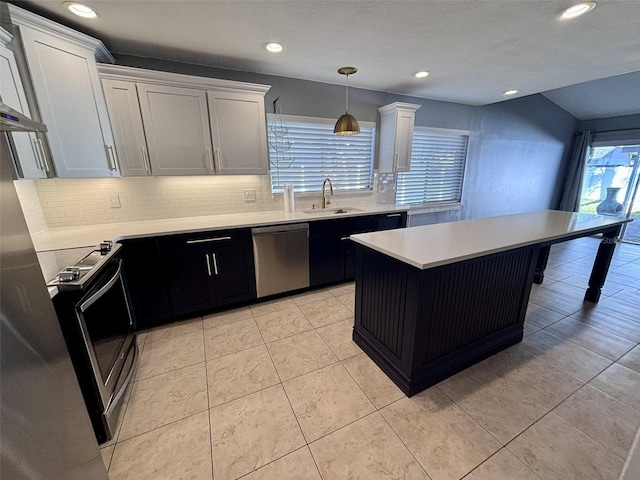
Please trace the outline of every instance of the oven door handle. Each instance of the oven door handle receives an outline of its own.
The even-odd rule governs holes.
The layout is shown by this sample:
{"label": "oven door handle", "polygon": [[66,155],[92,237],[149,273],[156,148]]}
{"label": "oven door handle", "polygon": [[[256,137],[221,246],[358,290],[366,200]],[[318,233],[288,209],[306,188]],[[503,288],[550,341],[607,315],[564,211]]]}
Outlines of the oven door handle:
{"label": "oven door handle", "polygon": [[136,360],[138,355],[138,348],[137,343],[134,339],[133,346],[134,350],[133,355],[133,359],[131,363],[131,367],[124,381],[121,386],[120,390],[112,397],[107,408],[105,412],[106,416],[108,417],[116,406],[121,398],[125,392],[130,382],[135,371]]}
{"label": "oven door handle", "polygon": [[103,286],[94,294],[86,300],[78,307],[80,312],[84,313],[89,308],[107,292],[118,280],[121,274],[122,260],[119,260],[118,267],[113,277]]}

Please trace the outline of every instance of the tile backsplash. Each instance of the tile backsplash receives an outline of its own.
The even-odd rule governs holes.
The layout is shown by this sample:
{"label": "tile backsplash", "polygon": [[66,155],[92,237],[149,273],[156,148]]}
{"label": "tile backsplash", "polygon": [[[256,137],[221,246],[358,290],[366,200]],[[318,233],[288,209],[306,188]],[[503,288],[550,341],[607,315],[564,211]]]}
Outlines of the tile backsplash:
{"label": "tile backsplash", "polygon": [[[124,178],[19,180],[15,182],[31,234],[48,228],[53,228],[195,216],[280,210],[284,208],[282,196],[272,197],[269,176],[243,176],[134,177]],[[358,204],[372,202],[374,195],[370,192],[350,195],[338,194],[331,200],[335,206]],[[296,195],[296,209],[309,208],[312,203],[319,204],[320,195]],[[246,188],[255,190],[256,202],[245,202],[243,192]],[[121,207],[110,208],[109,197],[117,194]]]}
{"label": "tile backsplash", "polygon": [[27,226],[31,235],[47,229],[47,224],[44,217],[35,182],[31,180],[19,180],[14,182],[15,187],[27,224]]}

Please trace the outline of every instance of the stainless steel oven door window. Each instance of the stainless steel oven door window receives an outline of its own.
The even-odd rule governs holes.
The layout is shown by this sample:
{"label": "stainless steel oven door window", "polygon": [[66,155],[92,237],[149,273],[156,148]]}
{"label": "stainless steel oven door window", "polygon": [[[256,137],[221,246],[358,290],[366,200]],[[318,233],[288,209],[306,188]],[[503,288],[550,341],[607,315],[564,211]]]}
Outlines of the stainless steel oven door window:
{"label": "stainless steel oven door window", "polygon": [[115,268],[108,268],[106,272],[80,301],[76,306],[76,311],[87,348],[91,364],[100,392],[104,407],[108,405],[114,390],[114,385],[117,381],[128,352],[124,350],[133,331],[133,327],[122,277],[122,261],[118,260]]}

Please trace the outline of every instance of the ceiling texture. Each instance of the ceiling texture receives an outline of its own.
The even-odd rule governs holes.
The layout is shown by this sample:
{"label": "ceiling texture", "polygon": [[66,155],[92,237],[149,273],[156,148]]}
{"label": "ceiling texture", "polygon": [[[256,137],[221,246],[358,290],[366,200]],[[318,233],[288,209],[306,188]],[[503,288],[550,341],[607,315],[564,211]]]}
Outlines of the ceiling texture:
{"label": "ceiling texture", "polygon": [[[552,0],[444,0],[389,1],[261,0],[246,1],[199,0],[164,1],[152,0],[86,0],[100,14],[96,20],[81,19],[68,12],[60,0],[13,1],[101,39],[112,53],[143,56],[344,85],[344,77],[336,72],[341,66],[356,66],[359,72],[348,80],[355,87],[473,105],[484,105],[531,94],[542,93],[580,120],[635,114],[640,114],[640,0],[599,0],[596,8],[582,17],[563,21],[558,18],[559,12],[576,2]],[[286,49],[280,54],[267,53],[261,46],[270,41],[282,42]],[[426,79],[416,79],[412,74],[425,69],[431,73]],[[503,91],[518,88],[518,94],[505,98]]]}

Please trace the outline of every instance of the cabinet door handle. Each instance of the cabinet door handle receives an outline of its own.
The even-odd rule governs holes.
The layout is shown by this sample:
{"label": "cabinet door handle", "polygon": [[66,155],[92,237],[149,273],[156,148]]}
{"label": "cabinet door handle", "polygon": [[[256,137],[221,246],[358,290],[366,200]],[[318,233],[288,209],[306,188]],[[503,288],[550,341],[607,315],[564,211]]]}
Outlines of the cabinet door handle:
{"label": "cabinet door handle", "polygon": [[35,148],[35,154],[37,164],[37,168],[40,170],[45,171],[44,165],[42,159],[42,157],[39,148],[37,139],[33,139],[33,143]]}
{"label": "cabinet door handle", "polygon": [[44,162],[45,170],[48,174],[50,171],[50,167],[49,165],[47,156],[43,146],[42,140],[38,138],[36,140],[41,157]]}
{"label": "cabinet door handle", "polygon": [[209,277],[211,277],[212,273],[211,270],[211,266],[208,254],[205,254],[206,263],[207,267],[207,272]]}
{"label": "cabinet door handle", "polygon": [[224,236],[222,237],[218,237],[203,239],[193,240],[189,240],[185,243],[190,244],[194,244],[212,242],[228,240],[230,240],[233,238],[230,236]]}
{"label": "cabinet door handle", "polygon": [[149,173],[150,169],[150,165],[149,160],[146,154],[146,151],[144,146],[140,146],[144,167],[146,172]]}
{"label": "cabinet door handle", "polygon": [[220,156],[221,158],[220,149],[218,148],[215,149],[214,161],[215,171],[218,172],[220,171]]}
{"label": "cabinet door handle", "polygon": [[399,153],[400,152],[395,152],[394,156],[393,165],[393,171],[396,171],[398,167]]}
{"label": "cabinet door handle", "polygon": [[114,171],[118,171],[118,167],[116,158],[114,150],[112,145],[105,145],[105,146],[107,153],[107,158],[108,162],[109,170]]}
{"label": "cabinet door handle", "polygon": [[216,276],[220,273],[218,271],[217,258],[215,253],[210,254],[212,255],[214,267],[214,272]]}
{"label": "cabinet door handle", "polygon": [[346,237],[341,237],[340,241],[341,240],[344,241],[349,239],[350,237],[348,236],[344,236]]}
{"label": "cabinet door handle", "polygon": [[210,171],[215,172],[215,168],[214,161],[211,150],[209,148],[205,148],[205,150],[209,164],[209,167]]}
{"label": "cabinet door handle", "polygon": [[395,214],[390,214],[386,215],[387,217],[388,218],[395,217],[399,217],[403,214],[397,213]]}
{"label": "cabinet door handle", "polygon": [[113,171],[114,169],[113,163],[109,150],[108,145],[105,144],[105,151],[107,158],[108,167],[110,171]]}
{"label": "cabinet door handle", "polygon": [[115,168],[116,166],[116,171],[120,171],[119,159],[118,158],[117,154],[112,145],[109,145],[108,148],[114,160]]}

